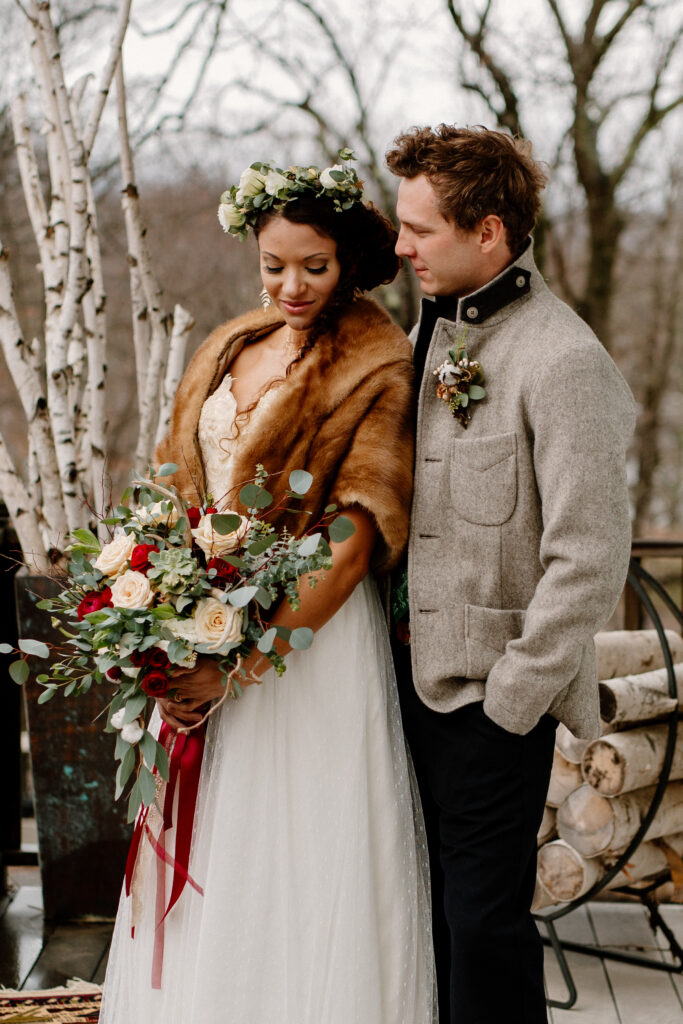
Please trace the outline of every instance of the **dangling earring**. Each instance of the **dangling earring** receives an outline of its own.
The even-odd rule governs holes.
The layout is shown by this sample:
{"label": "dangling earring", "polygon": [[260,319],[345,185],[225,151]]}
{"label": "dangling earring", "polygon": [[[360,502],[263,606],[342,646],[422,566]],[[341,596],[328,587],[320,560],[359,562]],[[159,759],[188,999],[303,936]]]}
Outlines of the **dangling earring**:
{"label": "dangling earring", "polygon": [[261,302],[264,312],[272,305],[272,301],[268,292],[266,288],[264,287],[259,294],[259,298]]}

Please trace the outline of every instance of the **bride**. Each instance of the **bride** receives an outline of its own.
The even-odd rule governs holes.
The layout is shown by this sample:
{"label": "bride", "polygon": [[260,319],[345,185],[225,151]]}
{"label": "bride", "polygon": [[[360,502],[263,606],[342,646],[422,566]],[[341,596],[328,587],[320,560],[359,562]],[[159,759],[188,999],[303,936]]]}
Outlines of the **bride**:
{"label": "bride", "polygon": [[[312,649],[294,652],[283,646],[288,671],[279,679],[257,650],[245,661],[244,693],[209,717],[189,868],[203,895],[188,886],[163,924],[163,962],[160,986],[152,984],[153,948],[159,945],[155,899],[172,874],[147,842],[140,845],[131,894],[121,899],[105,983],[101,1024],[430,1024],[435,1020],[426,854],[413,801],[383,612],[370,570],[384,572],[395,566],[407,539],[412,477],[411,352],[407,338],[380,308],[360,294],[394,278],[398,268],[393,227],[362,196],[361,185],[349,165],[276,169],[257,163],[222,197],[219,218],[226,231],[243,236],[254,229],[268,307],[217,327],[193,358],[179,387],[169,431],[156,456],[179,467],[171,481],[188,500],[235,508],[240,487],[262,463],[271,475],[267,484],[277,505],[292,469],[308,469],[315,480],[303,503],[315,522],[331,502],[354,522],[355,534],[333,548],[333,568],[311,586],[302,580],[300,611],[281,604],[271,622],[315,629]],[[195,670],[175,675],[176,698],[158,700],[155,713],[175,729],[198,722],[201,705],[223,694],[216,663],[201,657]],[[287,513],[284,520],[295,533],[306,529],[306,515]]]}

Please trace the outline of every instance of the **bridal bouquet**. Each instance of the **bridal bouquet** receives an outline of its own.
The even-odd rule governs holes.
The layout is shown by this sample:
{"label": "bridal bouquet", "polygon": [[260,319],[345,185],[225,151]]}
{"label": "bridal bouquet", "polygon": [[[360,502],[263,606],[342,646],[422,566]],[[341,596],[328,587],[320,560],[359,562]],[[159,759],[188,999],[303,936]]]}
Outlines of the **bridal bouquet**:
{"label": "bridal bouquet", "polygon": [[[112,687],[106,730],[116,732],[116,799],[135,775],[128,799],[128,820],[134,820],[141,806],[148,807],[155,799],[155,774],[168,781],[169,771],[167,748],[146,729],[145,711],[148,697],[173,696],[173,669],[193,667],[199,654],[214,658],[222,672],[225,698],[241,694],[242,659],[255,645],[272,663],[278,675],[285,671],[285,663],[273,646],[276,636],[284,638],[294,649],[304,649],[311,645],[314,633],[304,626],[293,630],[265,623],[261,613],[283,598],[297,609],[300,577],[331,566],[331,550],[323,532],[333,541],[342,541],[354,532],[349,518],[333,515],[336,506],[328,505],[321,520],[299,539],[290,535],[286,528],[276,531],[267,519],[273,499],[266,488],[268,474],[259,465],[255,479],[242,487],[239,497],[248,515],[216,510],[210,498],[201,506],[191,508],[174,490],[157,482],[178,469],[171,463],[162,466],[155,477],[135,481],[111,516],[104,520],[111,530],[111,540],[103,545],[89,529],[75,529],[62,591],[57,597],[37,604],[50,612],[65,642],[53,650],[50,672],[36,677],[44,688],[38,700],[44,704],[61,689],[65,697],[87,693],[93,683]],[[21,684],[28,676],[27,655],[49,656],[48,646],[29,639],[20,641],[22,659],[9,666],[13,678]],[[298,501],[312,485],[311,474],[295,470],[290,476],[286,502]]]}

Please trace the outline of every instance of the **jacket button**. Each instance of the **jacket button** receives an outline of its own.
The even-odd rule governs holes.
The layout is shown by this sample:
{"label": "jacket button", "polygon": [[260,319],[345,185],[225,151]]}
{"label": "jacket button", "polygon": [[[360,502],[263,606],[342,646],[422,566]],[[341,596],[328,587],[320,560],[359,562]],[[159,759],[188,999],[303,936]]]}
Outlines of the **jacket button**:
{"label": "jacket button", "polygon": [[467,318],[474,319],[478,316],[478,309],[474,306],[470,306],[466,311]]}
{"label": "jacket button", "polygon": [[526,280],[524,276],[521,275],[516,278],[516,282],[517,287],[521,288],[525,286],[526,282]]}

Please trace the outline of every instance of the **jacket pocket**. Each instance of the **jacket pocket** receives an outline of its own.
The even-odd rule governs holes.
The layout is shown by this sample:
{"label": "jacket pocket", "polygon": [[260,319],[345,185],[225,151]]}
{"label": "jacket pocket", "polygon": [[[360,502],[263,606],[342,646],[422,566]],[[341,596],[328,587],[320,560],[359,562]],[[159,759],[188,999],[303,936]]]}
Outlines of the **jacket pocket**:
{"label": "jacket pocket", "polygon": [[450,480],[451,502],[457,513],[469,522],[480,525],[500,525],[509,519],[513,512],[517,501],[517,476],[516,437],[515,432],[474,439],[459,438],[453,441],[450,464]]}
{"label": "jacket pocket", "polygon": [[521,637],[524,627],[525,611],[521,609],[498,609],[467,604],[465,608],[465,638],[467,661],[467,679],[486,679],[493,666],[504,654],[509,641]]}

